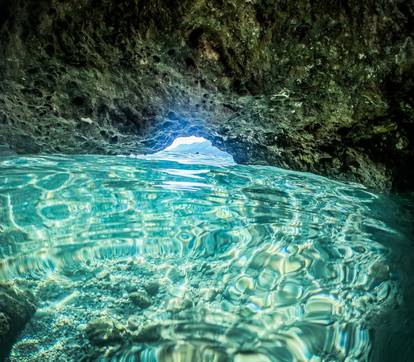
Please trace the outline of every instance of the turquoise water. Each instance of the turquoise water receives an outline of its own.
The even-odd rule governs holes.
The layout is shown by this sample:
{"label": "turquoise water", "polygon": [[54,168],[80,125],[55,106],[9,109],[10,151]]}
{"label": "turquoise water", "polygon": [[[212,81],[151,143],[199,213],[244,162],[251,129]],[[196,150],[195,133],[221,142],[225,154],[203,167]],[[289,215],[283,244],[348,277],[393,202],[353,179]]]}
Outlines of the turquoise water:
{"label": "turquoise water", "polygon": [[376,330],[391,313],[402,308],[406,279],[401,271],[401,258],[412,250],[408,220],[394,218],[402,212],[399,202],[374,193],[357,184],[345,184],[309,174],[288,171],[272,167],[235,165],[230,162],[210,162],[194,157],[185,161],[150,157],[72,156],[35,156],[0,158],[0,280],[13,280],[31,289],[38,299],[38,310],[15,344],[9,357],[13,361],[238,361],[365,361],[371,359],[377,338]]}

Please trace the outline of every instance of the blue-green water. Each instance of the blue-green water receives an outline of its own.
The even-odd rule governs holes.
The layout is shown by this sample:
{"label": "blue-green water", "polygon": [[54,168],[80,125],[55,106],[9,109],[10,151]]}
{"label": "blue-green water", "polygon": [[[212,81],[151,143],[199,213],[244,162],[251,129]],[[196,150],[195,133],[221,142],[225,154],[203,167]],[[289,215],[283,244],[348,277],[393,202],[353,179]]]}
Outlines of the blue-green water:
{"label": "blue-green water", "polygon": [[[405,287],[408,278],[401,273],[401,261],[412,252],[409,220],[398,201],[371,192],[359,185],[338,183],[315,175],[287,171],[272,167],[247,166],[199,161],[177,162],[172,159],[161,159],[100,156],[55,156],[21,157],[0,158],[0,280],[13,280],[31,289],[38,299],[38,310],[14,346],[9,357],[13,361],[68,361],[87,360],[152,361],[364,361],[372,359],[379,329],[390,314],[403,308]],[[91,337],[93,325],[97,329]]]}

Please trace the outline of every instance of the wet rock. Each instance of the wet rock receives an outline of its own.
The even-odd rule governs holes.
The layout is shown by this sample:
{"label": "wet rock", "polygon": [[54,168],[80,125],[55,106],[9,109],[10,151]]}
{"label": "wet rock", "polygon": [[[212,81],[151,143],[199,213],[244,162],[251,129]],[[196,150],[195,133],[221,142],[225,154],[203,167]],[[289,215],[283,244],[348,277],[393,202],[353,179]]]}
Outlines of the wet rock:
{"label": "wet rock", "polygon": [[9,319],[5,314],[1,312],[0,315],[0,336],[5,336],[9,334],[10,330],[10,324]]}
{"label": "wet rock", "polygon": [[325,1],[293,1],[285,4],[262,0],[252,1],[237,0],[214,2],[185,0],[178,7],[175,1],[157,0],[156,3],[106,0],[98,3],[87,1],[75,5],[53,0],[36,7],[27,0],[4,0],[0,13],[0,144],[9,144],[11,152],[25,153],[50,152],[129,154],[154,152],[168,145],[174,137],[193,134],[210,136],[214,144],[232,154],[239,163],[273,165],[321,174],[337,179],[361,182],[378,190],[413,189],[414,171],[409,165],[414,164],[414,115],[413,38],[412,29],[414,6],[411,2],[333,2],[327,6]]}
{"label": "wet rock", "polygon": [[156,296],[154,295],[158,294],[160,287],[159,283],[155,281],[151,281],[153,282],[148,282],[144,284],[144,288],[147,293],[151,296]]}
{"label": "wet rock", "polygon": [[136,316],[134,315],[130,317],[129,316],[127,323],[127,327],[129,331],[137,331],[140,327],[141,329],[142,324],[142,320]]}
{"label": "wet rock", "polygon": [[103,280],[109,278],[109,272],[104,270],[105,271],[102,271],[97,274],[96,273],[96,278],[99,280]]}
{"label": "wet rock", "polygon": [[149,324],[143,326],[138,331],[131,335],[132,339],[137,342],[145,343],[149,343],[158,341],[161,337],[161,326],[157,324]]}
{"label": "wet rock", "polygon": [[85,330],[86,335],[91,344],[101,347],[115,344],[122,340],[122,332],[119,326],[116,325],[113,321],[106,319],[97,319],[89,322]]}
{"label": "wet rock", "polygon": [[35,300],[33,295],[28,291],[18,287],[10,283],[0,283],[0,358],[4,357],[14,339],[31,317],[35,311]]}
{"label": "wet rock", "polygon": [[167,308],[167,310],[171,312],[176,313],[189,308],[193,307],[193,301],[187,297],[183,297],[185,298],[176,298],[169,300]]}
{"label": "wet rock", "polygon": [[389,279],[390,275],[390,273],[389,266],[383,262],[379,261],[377,261],[371,266],[370,271],[370,276],[374,278],[377,281],[384,281]]}
{"label": "wet rock", "polygon": [[219,290],[211,288],[205,288],[201,289],[201,294],[204,301],[211,302],[220,294]]}
{"label": "wet rock", "polygon": [[150,307],[152,305],[152,301],[149,295],[144,291],[137,291],[129,294],[129,298],[133,304],[134,303],[137,306],[143,309]]}

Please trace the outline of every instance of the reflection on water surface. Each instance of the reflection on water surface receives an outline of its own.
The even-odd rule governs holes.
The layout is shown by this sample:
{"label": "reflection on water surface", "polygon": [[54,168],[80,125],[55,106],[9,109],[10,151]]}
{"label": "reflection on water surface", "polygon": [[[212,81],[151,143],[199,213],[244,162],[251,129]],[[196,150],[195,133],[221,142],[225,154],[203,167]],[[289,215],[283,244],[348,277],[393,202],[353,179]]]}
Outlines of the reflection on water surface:
{"label": "reflection on water surface", "polygon": [[391,261],[391,245],[405,239],[401,232],[381,218],[385,199],[357,185],[344,184],[308,174],[291,172],[271,167],[235,165],[231,162],[196,162],[194,155],[181,162],[160,157],[59,156],[11,157],[0,159],[0,276],[2,280],[13,279],[33,289],[39,301],[38,311],[13,348],[11,355],[13,361],[115,360],[126,361],[305,361],[369,360],[375,328],[384,314],[400,304],[400,277]]}

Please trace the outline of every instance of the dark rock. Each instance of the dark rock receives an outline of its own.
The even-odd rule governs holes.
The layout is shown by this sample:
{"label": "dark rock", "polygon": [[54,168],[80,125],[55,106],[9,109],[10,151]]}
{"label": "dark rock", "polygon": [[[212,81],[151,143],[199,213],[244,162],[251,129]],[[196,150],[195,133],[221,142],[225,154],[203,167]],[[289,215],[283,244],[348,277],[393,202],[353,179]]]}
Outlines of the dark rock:
{"label": "dark rock", "polygon": [[6,314],[5,314],[1,312],[0,315],[0,336],[4,337],[2,339],[10,333],[10,323],[9,319]]}
{"label": "dark rock", "polygon": [[149,343],[158,341],[161,337],[161,326],[156,324],[147,324],[149,325],[145,325],[137,332],[135,332],[131,335],[133,340],[137,342],[145,343]]}
{"label": "dark rock", "polygon": [[144,284],[144,288],[147,293],[151,296],[156,296],[154,295],[158,294],[160,287],[159,283],[155,281],[151,282],[148,282]]}
{"label": "dark rock", "polygon": [[147,308],[152,305],[152,303],[151,299],[148,294],[144,291],[137,291],[129,294],[129,299],[137,306],[143,309]]}
{"label": "dark rock", "polygon": [[0,283],[0,359],[4,359],[7,354],[11,345],[18,334],[23,328],[35,311],[35,301],[33,295],[29,292],[10,283]]}
{"label": "dark rock", "polygon": [[[414,181],[414,130],[414,62],[413,3],[405,1],[362,2],[357,0],[329,2],[320,0],[283,2],[263,0],[249,1],[163,0],[134,2],[123,0],[84,1],[80,4],[67,1],[49,0],[37,5],[28,0],[2,0],[0,10],[0,144],[8,144],[13,151],[20,153],[54,152],[77,153],[150,153],[165,147],[177,136],[194,135],[208,135],[214,144],[227,151],[240,163],[267,164],[322,174],[337,179],[358,181],[378,190],[411,189]],[[166,127],[163,121],[168,118],[173,125]]]}
{"label": "dark rock", "polygon": [[86,328],[85,333],[90,343],[99,347],[112,345],[118,343],[122,341],[122,331],[113,321],[105,319],[97,319],[89,322]]}

